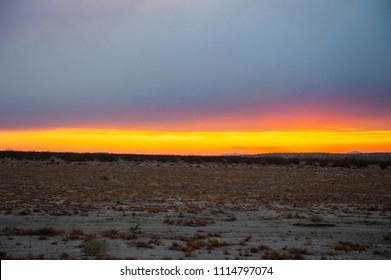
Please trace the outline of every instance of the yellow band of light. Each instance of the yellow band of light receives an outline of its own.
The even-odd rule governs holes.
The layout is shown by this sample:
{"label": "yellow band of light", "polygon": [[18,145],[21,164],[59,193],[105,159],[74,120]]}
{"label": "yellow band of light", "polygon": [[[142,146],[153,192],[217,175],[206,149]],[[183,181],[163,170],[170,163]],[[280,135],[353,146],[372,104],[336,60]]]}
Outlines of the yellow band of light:
{"label": "yellow band of light", "polygon": [[58,130],[12,131],[0,131],[0,150],[10,149],[17,150],[43,151],[92,152],[128,153],[161,154],[197,154],[201,155],[233,153],[257,153],[280,152],[345,152],[355,150],[366,152],[391,152],[391,131],[318,131],[314,130],[302,131],[293,130],[283,131],[239,132],[179,132],[145,131],[112,130],[98,129],[56,129]]}

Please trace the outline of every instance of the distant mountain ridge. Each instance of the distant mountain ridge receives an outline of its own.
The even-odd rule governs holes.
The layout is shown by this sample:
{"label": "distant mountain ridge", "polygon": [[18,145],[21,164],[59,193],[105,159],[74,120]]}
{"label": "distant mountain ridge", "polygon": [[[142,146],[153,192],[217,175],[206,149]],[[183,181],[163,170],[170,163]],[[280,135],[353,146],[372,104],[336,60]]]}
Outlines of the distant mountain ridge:
{"label": "distant mountain ridge", "polygon": [[365,153],[360,152],[356,151],[345,153],[313,153],[275,153],[257,154],[253,156],[260,157],[279,157],[288,159],[290,158],[309,159],[307,158],[330,159],[357,159],[380,160],[391,160],[391,153],[387,152]]}

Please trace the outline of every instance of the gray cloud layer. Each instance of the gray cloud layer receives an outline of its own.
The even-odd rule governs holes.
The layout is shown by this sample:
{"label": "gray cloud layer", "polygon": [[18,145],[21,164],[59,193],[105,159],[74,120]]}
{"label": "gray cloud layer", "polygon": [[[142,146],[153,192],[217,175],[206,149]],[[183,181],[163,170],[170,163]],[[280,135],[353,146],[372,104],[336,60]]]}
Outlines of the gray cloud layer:
{"label": "gray cloud layer", "polygon": [[249,104],[265,104],[269,99],[294,100],[308,96],[341,96],[348,107],[349,99],[372,98],[373,111],[386,112],[391,105],[391,6],[387,0],[328,0],[321,1],[301,0],[295,1],[283,0],[235,1],[231,0],[123,1],[119,0],[81,1],[16,0],[0,2],[0,73],[0,127],[52,125],[69,125],[105,118],[124,123],[131,117],[141,122],[174,118],[185,112],[224,113],[224,108]]}

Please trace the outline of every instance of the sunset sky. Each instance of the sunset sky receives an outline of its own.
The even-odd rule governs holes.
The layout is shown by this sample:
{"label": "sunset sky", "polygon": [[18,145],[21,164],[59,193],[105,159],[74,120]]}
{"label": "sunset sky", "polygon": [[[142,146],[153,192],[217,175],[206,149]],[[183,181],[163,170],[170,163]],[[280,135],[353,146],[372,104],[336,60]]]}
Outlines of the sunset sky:
{"label": "sunset sky", "polygon": [[292,152],[391,152],[391,1],[386,0],[145,0],[0,0],[0,149],[48,151],[105,152],[160,154],[214,154]]}

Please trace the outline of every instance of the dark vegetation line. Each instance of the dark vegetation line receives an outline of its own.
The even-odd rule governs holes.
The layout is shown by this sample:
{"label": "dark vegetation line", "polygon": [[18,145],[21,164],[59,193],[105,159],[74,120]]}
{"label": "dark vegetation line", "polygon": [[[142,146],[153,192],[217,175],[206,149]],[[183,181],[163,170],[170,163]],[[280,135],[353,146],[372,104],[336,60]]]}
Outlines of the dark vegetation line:
{"label": "dark vegetation line", "polygon": [[135,162],[150,161],[155,161],[164,163],[168,162],[175,163],[182,162],[194,164],[211,163],[234,164],[278,165],[282,166],[297,165],[305,165],[325,167],[365,168],[371,165],[378,165],[382,170],[391,166],[391,153],[385,153],[352,155],[315,153],[316,154],[268,154],[241,156],[192,156],[170,155],[152,155],[130,154],[91,153],[52,152],[14,151],[8,150],[6,151],[0,151],[0,159],[4,159],[9,158],[19,160],[46,161],[54,161],[55,158],[68,162],[85,162],[89,161],[114,162],[119,160]]}

